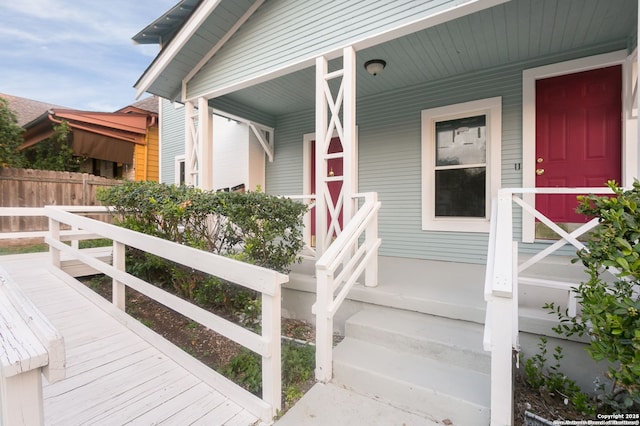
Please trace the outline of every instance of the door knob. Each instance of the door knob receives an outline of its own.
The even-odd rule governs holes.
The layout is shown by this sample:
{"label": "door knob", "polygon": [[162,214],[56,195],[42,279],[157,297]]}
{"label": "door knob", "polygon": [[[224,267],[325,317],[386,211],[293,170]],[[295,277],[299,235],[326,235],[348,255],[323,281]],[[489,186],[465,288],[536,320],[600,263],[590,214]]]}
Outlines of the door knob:
{"label": "door knob", "polygon": [[540,176],[540,175],[544,174],[545,170],[543,169],[536,169],[536,172],[535,170],[536,175]]}

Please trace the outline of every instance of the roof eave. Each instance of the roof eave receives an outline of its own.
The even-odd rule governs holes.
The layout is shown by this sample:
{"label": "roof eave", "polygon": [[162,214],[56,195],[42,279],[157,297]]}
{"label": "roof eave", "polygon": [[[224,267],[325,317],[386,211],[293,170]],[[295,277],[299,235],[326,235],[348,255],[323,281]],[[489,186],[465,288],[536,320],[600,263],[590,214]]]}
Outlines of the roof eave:
{"label": "roof eave", "polygon": [[222,0],[216,0],[214,1],[206,1],[200,4],[192,14],[176,35],[162,51],[158,54],[152,63],[134,85],[137,90],[136,98],[139,98],[143,93],[147,92],[153,83],[161,74],[207,18],[217,7]]}

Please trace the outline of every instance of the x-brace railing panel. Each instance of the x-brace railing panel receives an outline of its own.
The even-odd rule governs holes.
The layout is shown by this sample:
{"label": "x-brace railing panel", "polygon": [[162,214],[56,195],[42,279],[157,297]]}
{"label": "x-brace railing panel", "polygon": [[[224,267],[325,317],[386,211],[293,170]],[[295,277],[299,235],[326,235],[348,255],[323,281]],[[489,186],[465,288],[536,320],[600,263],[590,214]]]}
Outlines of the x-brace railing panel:
{"label": "x-brace railing panel", "polygon": [[[351,48],[344,48],[343,69],[328,73],[328,60],[324,57],[317,58],[316,63],[316,187],[317,198],[316,219],[316,247],[319,255],[325,252],[335,237],[339,236],[347,222],[350,220],[354,206],[351,198],[356,186],[355,155],[355,51]],[[342,175],[334,175],[328,170],[331,159],[339,159],[342,163]],[[337,134],[342,148],[340,152],[330,152],[332,139]],[[329,188],[331,182],[341,182],[339,195],[332,194]],[[337,80],[337,92],[330,90]]]}

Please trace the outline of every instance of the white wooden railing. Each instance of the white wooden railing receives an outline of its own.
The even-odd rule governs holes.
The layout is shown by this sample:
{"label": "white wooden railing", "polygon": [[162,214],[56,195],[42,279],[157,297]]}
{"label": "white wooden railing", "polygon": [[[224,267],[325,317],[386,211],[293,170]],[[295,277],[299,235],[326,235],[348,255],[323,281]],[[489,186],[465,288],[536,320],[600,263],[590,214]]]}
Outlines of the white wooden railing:
{"label": "white wooden railing", "polygon": [[[45,240],[49,247],[53,270],[62,275],[60,254],[64,253],[113,278],[113,304],[123,312],[125,307],[125,287],[129,287],[249,349],[262,356],[262,399],[255,396],[211,369],[195,361],[185,363],[185,357],[191,357],[181,350],[167,353],[183,366],[255,415],[269,424],[281,407],[281,285],[288,281],[288,276],[268,269],[248,264],[140,233],[76,214],[105,212],[105,207],[47,206],[39,211],[24,211],[28,215],[41,215],[49,217],[49,230]],[[190,303],[125,272],[125,250],[127,246],[132,247],[234,283],[262,294],[262,313],[261,334],[257,334]],[[78,249],[75,244],[69,245],[62,241],[89,238],[106,238],[113,241],[112,265],[100,260]],[[63,227],[72,229],[64,232]],[[13,210],[14,215],[20,211]],[[4,208],[0,208],[1,215]]]}
{"label": "white wooden railing", "polygon": [[[566,245],[570,244],[579,250],[587,248],[577,238],[594,228],[598,223],[597,217],[572,232],[567,232],[533,207],[531,202],[536,194],[612,194],[609,188],[517,188],[515,189],[501,189],[493,205],[485,281],[485,300],[487,304],[484,333],[484,349],[491,352],[491,425],[511,425],[513,421],[513,396],[512,369],[515,355],[519,350],[518,336],[519,332],[518,317],[518,285],[523,284],[535,286],[559,288],[567,290],[568,297],[567,304],[570,313],[575,315],[576,311],[575,298],[570,288],[576,284],[545,279],[520,277],[521,273]],[[513,205],[523,209],[523,216],[530,215],[546,225],[558,235],[558,241],[544,243],[541,250],[525,262],[518,263],[519,242],[514,239]]]}
{"label": "white wooden railing", "polygon": [[364,198],[364,203],[327,250],[316,263],[317,295],[317,300],[314,306],[314,312],[316,316],[316,379],[327,383],[332,377],[333,317],[339,308],[358,278],[364,273],[364,285],[371,287],[376,286],[378,282],[378,251],[381,241],[378,237],[378,213],[381,204],[377,199],[377,193],[354,194],[354,198]]}

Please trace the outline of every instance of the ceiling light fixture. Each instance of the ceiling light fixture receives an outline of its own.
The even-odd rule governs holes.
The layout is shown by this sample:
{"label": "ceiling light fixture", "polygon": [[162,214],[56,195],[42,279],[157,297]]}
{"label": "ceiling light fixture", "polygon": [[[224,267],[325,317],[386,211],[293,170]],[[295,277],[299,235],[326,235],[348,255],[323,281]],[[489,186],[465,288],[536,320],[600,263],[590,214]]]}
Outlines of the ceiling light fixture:
{"label": "ceiling light fixture", "polygon": [[379,59],[373,59],[366,62],[365,62],[364,66],[367,71],[372,75],[375,76],[381,72],[385,67],[386,65],[386,61]]}

